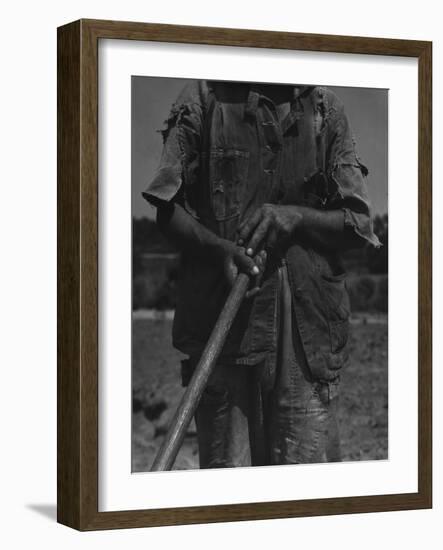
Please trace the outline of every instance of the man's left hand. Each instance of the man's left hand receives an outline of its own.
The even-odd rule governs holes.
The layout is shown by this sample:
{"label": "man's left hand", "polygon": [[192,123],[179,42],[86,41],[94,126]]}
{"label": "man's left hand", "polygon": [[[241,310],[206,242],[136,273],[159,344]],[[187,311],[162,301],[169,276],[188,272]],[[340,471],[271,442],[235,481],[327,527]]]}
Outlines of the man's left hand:
{"label": "man's left hand", "polygon": [[301,226],[303,219],[303,215],[300,208],[294,205],[283,205],[265,204],[241,224],[238,230],[238,244],[245,247],[248,255],[251,256],[260,248],[269,250],[294,236],[295,232]]}

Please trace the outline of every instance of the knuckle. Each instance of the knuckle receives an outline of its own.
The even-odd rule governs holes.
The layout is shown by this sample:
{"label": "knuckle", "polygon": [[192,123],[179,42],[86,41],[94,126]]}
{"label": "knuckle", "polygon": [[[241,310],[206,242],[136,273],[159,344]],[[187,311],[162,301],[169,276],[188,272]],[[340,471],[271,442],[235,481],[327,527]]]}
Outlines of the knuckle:
{"label": "knuckle", "polygon": [[246,268],[251,268],[255,265],[252,259],[249,257],[245,255],[242,255],[240,259],[240,264]]}

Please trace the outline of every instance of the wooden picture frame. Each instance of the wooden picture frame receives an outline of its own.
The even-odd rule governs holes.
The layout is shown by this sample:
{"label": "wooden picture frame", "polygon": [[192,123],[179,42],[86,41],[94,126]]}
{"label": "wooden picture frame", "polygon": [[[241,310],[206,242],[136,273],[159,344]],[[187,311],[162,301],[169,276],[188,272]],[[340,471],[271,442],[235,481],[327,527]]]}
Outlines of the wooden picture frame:
{"label": "wooden picture frame", "polygon": [[[92,20],[80,20],[58,28],[58,522],[80,530],[123,528],[262,519],[428,508],[432,507],[432,455],[431,288],[432,123],[432,42],[343,36],[322,35]],[[98,512],[98,217],[98,43],[100,39],[117,39],[312,51],[413,57],[418,59],[419,115],[418,126],[419,144],[419,199],[419,271],[418,444],[418,492],[413,493],[287,501],[109,512]]]}

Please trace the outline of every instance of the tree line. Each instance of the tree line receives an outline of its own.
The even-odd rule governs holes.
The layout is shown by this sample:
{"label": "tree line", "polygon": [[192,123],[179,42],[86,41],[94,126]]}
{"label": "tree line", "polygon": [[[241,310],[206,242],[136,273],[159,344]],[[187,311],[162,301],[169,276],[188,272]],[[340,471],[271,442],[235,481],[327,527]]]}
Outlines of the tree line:
{"label": "tree line", "polygon": [[[369,245],[361,249],[349,251],[344,257],[345,264],[348,270],[353,272],[362,273],[385,274],[388,270],[388,214],[376,215],[374,219],[374,230],[381,242],[383,246],[377,249]],[[133,219],[133,231],[132,235],[133,249],[134,271],[138,271],[141,267],[140,258],[148,254],[169,254],[178,252],[160,231],[155,221],[143,217]]]}

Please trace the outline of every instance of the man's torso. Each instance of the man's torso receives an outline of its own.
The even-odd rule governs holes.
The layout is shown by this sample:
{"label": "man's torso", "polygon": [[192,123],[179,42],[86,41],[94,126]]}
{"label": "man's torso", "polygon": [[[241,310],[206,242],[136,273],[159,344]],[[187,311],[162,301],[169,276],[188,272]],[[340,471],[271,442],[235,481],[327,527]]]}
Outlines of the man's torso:
{"label": "man's torso", "polygon": [[[185,203],[204,225],[223,238],[235,241],[238,225],[264,203],[285,204],[299,204],[321,209],[331,194],[326,147],[331,129],[327,122],[334,112],[333,98],[322,88],[290,86],[280,88],[282,92],[275,102],[271,100],[272,90],[251,86],[209,82],[197,162],[185,183]],[[308,243],[299,242],[286,251],[296,320],[309,362],[319,378],[334,377],[343,363],[349,311],[348,300],[339,260],[336,254],[316,250]],[[194,356],[201,351],[208,338],[228,291],[223,276],[210,265],[183,256],[181,278],[179,284],[174,332],[174,344],[183,351]],[[260,295],[242,307],[223,351],[222,361],[252,364],[259,362],[276,347],[277,299],[279,257],[271,257],[266,270]]]}

